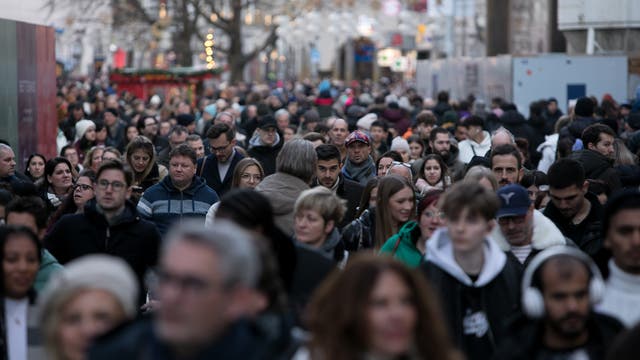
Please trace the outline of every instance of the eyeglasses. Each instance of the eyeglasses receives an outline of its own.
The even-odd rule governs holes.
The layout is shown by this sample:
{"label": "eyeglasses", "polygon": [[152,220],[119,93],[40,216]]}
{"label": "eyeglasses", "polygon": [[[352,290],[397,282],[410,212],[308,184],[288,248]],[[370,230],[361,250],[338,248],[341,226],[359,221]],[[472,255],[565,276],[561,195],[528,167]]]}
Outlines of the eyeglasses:
{"label": "eyeglasses", "polygon": [[93,190],[93,187],[89,185],[85,184],[75,184],[73,188],[74,191],[78,189],[81,189],[83,191]]}
{"label": "eyeglasses", "polygon": [[423,215],[429,218],[434,218],[445,219],[445,213],[441,211],[434,212],[430,211],[425,211],[424,210]]}
{"label": "eyeglasses", "polygon": [[263,177],[259,174],[252,174],[245,173],[241,174],[241,179],[246,180],[250,180],[260,181],[262,178]]}
{"label": "eyeglasses", "polygon": [[213,153],[223,152],[224,151],[228,148],[231,143],[231,142],[223,146],[219,147],[210,147],[210,151]]}
{"label": "eyeglasses", "polygon": [[527,215],[523,216],[508,216],[502,217],[498,219],[498,223],[501,225],[507,225],[511,222],[512,222],[517,225],[521,225],[525,222],[526,216]]}
{"label": "eyeglasses", "polygon": [[161,270],[157,272],[158,280],[158,284],[161,286],[166,286],[168,285],[175,286],[181,290],[181,292],[196,293],[202,293],[213,286],[204,279],[199,278],[195,276],[189,275],[182,275],[172,274],[165,271]]}
{"label": "eyeglasses", "polygon": [[123,183],[118,181],[109,182],[109,181],[102,179],[104,180],[99,180],[97,183],[99,189],[103,190],[107,190],[110,185],[114,191],[120,191],[124,189],[126,185],[126,184]]}

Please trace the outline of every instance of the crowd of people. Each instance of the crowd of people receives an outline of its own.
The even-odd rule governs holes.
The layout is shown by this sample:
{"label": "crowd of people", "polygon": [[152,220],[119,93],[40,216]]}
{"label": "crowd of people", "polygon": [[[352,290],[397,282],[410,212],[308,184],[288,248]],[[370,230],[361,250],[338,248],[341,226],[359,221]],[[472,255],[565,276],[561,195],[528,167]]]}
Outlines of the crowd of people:
{"label": "crowd of people", "polygon": [[32,153],[18,170],[15,144],[0,141],[0,256],[1,260],[0,359],[299,359],[632,359],[640,331],[640,98],[620,105],[611,96],[578,98],[563,115],[554,97],[531,103],[527,120],[515,106],[500,98],[452,100],[442,91],[435,100],[421,97],[414,89],[391,83],[289,82],[273,85],[206,86],[196,99],[174,90],[142,100],[102,80],[64,83],[57,94],[58,157]]}

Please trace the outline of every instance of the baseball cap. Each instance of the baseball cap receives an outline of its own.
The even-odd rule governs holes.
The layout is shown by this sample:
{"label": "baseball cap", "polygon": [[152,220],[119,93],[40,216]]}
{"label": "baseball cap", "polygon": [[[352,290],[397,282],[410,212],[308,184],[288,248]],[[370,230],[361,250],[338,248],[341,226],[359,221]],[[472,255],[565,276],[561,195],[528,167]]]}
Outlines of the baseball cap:
{"label": "baseball cap", "polygon": [[265,115],[259,122],[259,128],[263,130],[265,129],[272,128],[277,128],[277,123],[274,117],[270,115]]}
{"label": "baseball cap", "polygon": [[526,214],[531,204],[531,201],[525,188],[517,184],[510,184],[499,189],[497,192],[501,205],[497,213],[497,218],[512,216],[522,216]]}
{"label": "baseball cap", "polygon": [[345,141],[345,145],[348,146],[355,142],[361,142],[367,145],[371,144],[370,143],[369,138],[364,132],[357,130],[356,130],[349,134]]}

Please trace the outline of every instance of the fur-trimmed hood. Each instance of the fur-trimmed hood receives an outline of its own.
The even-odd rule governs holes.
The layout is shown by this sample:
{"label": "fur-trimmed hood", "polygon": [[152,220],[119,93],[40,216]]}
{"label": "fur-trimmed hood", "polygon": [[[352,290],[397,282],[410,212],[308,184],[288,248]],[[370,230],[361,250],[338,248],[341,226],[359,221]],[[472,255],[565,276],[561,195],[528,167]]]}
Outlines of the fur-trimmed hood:
{"label": "fur-trimmed hood", "polygon": [[[538,210],[534,210],[533,219],[533,224],[532,247],[536,250],[542,250],[555,245],[568,245],[567,240],[555,224]],[[510,251],[511,246],[504,236],[498,224],[493,229],[491,236],[499,247],[504,251]]]}

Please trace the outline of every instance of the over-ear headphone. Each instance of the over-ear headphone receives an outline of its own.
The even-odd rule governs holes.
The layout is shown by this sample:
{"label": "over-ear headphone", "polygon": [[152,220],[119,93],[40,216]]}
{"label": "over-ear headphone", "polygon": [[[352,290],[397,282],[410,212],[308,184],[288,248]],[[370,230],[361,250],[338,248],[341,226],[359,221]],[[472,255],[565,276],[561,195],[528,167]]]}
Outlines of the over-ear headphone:
{"label": "over-ear headphone", "polygon": [[532,286],[533,278],[539,268],[548,260],[557,256],[569,256],[579,260],[589,268],[591,279],[589,285],[589,290],[590,302],[593,304],[600,302],[604,294],[605,288],[604,281],[600,272],[596,265],[590,257],[581,251],[575,248],[562,245],[557,245],[545,249],[535,256],[524,272],[522,283],[522,307],[525,314],[532,318],[540,318],[544,315],[545,311],[544,301],[542,293],[537,287]]}

